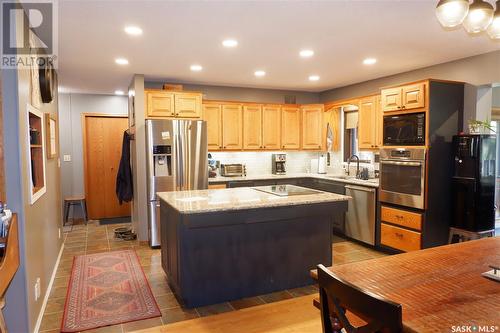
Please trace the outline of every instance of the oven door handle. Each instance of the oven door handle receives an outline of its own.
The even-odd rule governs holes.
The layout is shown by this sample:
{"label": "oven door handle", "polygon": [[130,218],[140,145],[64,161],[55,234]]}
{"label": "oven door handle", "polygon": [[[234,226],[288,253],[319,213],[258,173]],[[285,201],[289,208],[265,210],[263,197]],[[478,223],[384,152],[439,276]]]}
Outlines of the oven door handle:
{"label": "oven door handle", "polygon": [[389,161],[383,160],[385,161],[380,161],[381,164],[394,165],[407,166],[411,166],[418,167],[423,165],[423,162],[418,162],[400,161]]}

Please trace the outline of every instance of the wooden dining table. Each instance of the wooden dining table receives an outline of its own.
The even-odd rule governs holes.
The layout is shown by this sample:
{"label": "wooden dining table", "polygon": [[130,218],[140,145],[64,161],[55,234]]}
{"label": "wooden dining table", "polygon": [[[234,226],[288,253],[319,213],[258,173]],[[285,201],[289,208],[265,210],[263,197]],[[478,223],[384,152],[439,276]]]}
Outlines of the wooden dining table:
{"label": "wooden dining table", "polygon": [[[500,332],[500,282],[481,276],[483,272],[490,271],[489,265],[500,266],[500,237],[492,237],[401,254],[365,261],[330,267],[329,268],[334,274],[366,291],[372,292],[402,305],[402,316],[404,332]],[[311,270],[311,276],[317,280],[317,270]]]}

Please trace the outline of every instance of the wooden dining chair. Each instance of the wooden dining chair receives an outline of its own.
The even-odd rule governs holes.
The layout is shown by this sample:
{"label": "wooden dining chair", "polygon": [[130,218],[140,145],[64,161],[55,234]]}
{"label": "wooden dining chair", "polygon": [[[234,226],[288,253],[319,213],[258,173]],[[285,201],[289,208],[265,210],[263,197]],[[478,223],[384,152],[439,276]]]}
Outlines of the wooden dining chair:
{"label": "wooden dining chair", "polygon": [[[322,265],[317,265],[320,296],[320,307],[323,331],[325,333],[330,333],[339,332],[342,327],[349,333],[369,333],[376,332],[393,333],[402,331],[402,309],[401,305],[369,292],[365,291],[338,277]],[[353,313],[357,318],[356,322],[361,322],[365,325],[355,327],[348,317],[352,317]],[[348,310],[349,315],[345,315]]]}

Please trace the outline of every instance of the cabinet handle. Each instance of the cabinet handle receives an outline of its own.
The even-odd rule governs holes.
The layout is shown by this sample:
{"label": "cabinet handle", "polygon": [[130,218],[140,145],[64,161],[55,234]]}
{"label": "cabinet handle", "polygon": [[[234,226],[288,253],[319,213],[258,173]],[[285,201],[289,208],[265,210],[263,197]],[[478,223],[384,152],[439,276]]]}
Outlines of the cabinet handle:
{"label": "cabinet handle", "polygon": [[403,234],[396,232],[395,235],[399,238],[403,238]]}
{"label": "cabinet handle", "polygon": [[263,146],[264,150],[266,147],[267,146]]}
{"label": "cabinet handle", "polygon": [[399,106],[396,108],[400,109],[403,107]]}
{"label": "cabinet handle", "polygon": [[263,148],[261,145],[260,148]]}
{"label": "cabinet handle", "polygon": [[285,145],[283,145],[282,148],[285,149]]}
{"label": "cabinet handle", "polygon": [[405,105],[403,105],[402,108],[405,109]]}

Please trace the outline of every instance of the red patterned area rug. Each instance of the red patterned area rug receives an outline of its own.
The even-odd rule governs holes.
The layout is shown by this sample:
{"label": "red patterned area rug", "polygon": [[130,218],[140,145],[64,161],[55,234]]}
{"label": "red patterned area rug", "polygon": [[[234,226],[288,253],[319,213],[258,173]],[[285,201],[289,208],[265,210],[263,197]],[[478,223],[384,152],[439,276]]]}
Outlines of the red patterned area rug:
{"label": "red patterned area rug", "polygon": [[78,256],[74,258],[71,277],[69,284],[61,330],[63,332],[76,332],[106,326],[161,316],[160,311],[152,293],[135,251],[131,250],[118,251]]}

